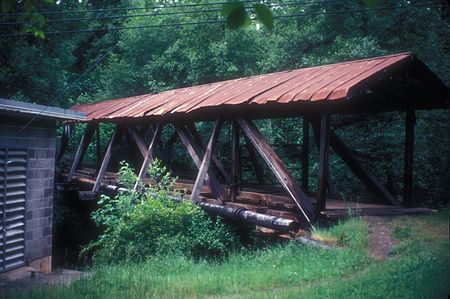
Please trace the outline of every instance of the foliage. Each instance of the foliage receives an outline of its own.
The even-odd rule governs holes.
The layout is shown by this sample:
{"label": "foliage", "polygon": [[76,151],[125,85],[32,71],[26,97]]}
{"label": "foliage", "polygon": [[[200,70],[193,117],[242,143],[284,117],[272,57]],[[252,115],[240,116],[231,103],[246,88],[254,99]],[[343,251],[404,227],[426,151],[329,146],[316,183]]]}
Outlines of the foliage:
{"label": "foliage", "polygon": [[[162,15],[134,18],[123,12],[124,18],[111,20],[94,18],[98,16],[111,17],[119,12],[87,13],[82,16],[90,20],[46,24],[50,31],[112,27],[149,27],[136,30],[109,31],[84,34],[67,34],[48,37],[45,41],[22,37],[5,39],[0,54],[0,97],[46,104],[105,54],[111,52],[108,58],[54,104],[66,108],[76,103],[87,103],[147,93],[155,93],[170,89],[271,72],[386,54],[410,51],[414,53],[448,85],[450,76],[448,16],[446,8],[420,5],[414,1],[385,0],[378,6],[399,8],[367,11],[367,7],[381,1],[347,1],[282,5],[282,1],[271,2],[280,6],[272,9],[275,27],[271,30],[262,30],[254,24],[231,31],[222,23],[218,12]],[[357,156],[397,198],[401,199],[403,179],[404,112],[332,116],[332,125],[337,133]],[[417,204],[438,207],[448,204],[447,187],[449,178],[448,143],[448,111],[417,111],[414,172],[414,193]],[[302,150],[299,140],[303,129],[299,120],[292,118],[257,122],[260,128],[298,180],[300,176],[299,156]],[[371,195],[340,159],[332,152],[330,158],[330,170],[335,189],[344,198],[355,201],[370,199]],[[76,10],[156,5],[155,1],[136,0],[88,1],[64,0],[48,9],[65,12]],[[171,162],[189,176],[195,169],[180,145],[176,143]],[[311,132],[310,190],[316,189],[317,153]],[[222,138],[218,150],[223,154],[220,159],[229,161],[229,139]],[[255,182],[255,176],[248,159],[244,158],[244,179]],[[111,133],[111,127],[101,126],[101,146],[105,148]],[[174,27],[152,27],[170,24],[209,21],[214,23]],[[208,1],[186,1],[182,4],[196,4],[197,11],[208,10]],[[203,137],[208,136],[208,124],[203,123],[198,125]],[[88,162],[95,162],[95,147],[88,149]],[[5,26],[4,33],[16,33],[18,28]],[[164,129],[163,136],[167,140],[172,131]],[[81,135],[80,130],[75,133],[75,146]],[[251,3],[245,3],[248,14],[252,11]],[[333,14],[333,12],[352,10],[356,12]],[[166,12],[181,12],[176,7]],[[277,183],[275,179],[268,176],[268,181]],[[299,15],[294,18],[276,16]],[[243,149],[244,157],[249,154]]]}
{"label": "foliage", "polygon": [[[149,176],[156,184],[149,186],[142,186],[142,192],[129,191],[120,193],[112,199],[102,194],[99,204],[99,209],[93,213],[93,218],[97,225],[104,228],[104,232],[99,238],[84,249],[84,254],[95,248],[94,260],[101,263],[112,263],[124,261],[143,261],[152,256],[172,254],[196,258],[220,258],[225,256],[229,250],[238,245],[237,237],[226,228],[220,221],[211,219],[197,206],[187,201],[178,202],[174,199],[169,199],[175,181],[157,159],[149,168]],[[131,191],[137,179],[133,171],[127,163],[122,163],[120,170],[120,182]]]}
{"label": "foliage", "polygon": [[[234,252],[226,261],[219,263],[193,260],[179,255],[154,258],[139,264],[110,265],[94,268],[91,276],[83,278],[67,286],[63,286],[33,290],[23,293],[10,294],[10,298],[145,298],[149,297],[168,298],[297,298],[446,298],[448,294],[450,268],[448,246],[448,209],[435,215],[416,217],[400,217],[395,220],[395,226],[400,227],[410,225],[412,237],[415,241],[426,242],[427,247],[412,245],[412,249],[401,255],[393,255],[382,261],[372,261],[365,253],[365,249],[323,250],[302,246],[292,243],[252,252]],[[400,240],[399,245],[406,244],[407,240]]]}
{"label": "foliage", "polygon": [[328,229],[317,228],[312,231],[311,238],[317,240],[336,246],[353,248],[354,249],[361,250],[367,247],[368,243],[368,226],[362,219],[358,218],[349,218],[348,220],[342,221]]}

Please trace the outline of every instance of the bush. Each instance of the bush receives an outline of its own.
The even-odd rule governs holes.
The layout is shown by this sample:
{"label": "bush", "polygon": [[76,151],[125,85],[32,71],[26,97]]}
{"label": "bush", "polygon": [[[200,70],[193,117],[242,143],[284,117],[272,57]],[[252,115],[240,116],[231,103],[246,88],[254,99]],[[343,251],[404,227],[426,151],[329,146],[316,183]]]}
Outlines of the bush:
{"label": "bush", "polygon": [[[104,228],[104,232],[97,240],[92,242],[83,250],[83,255],[92,250],[94,250],[94,262],[105,263],[114,263],[124,261],[131,261],[135,262],[145,260],[154,255],[169,254],[176,254],[196,258],[223,258],[229,250],[234,248],[239,244],[237,236],[229,231],[223,223],[208,216],[197,206],[187,201],[169,199],[175,181],[158,160],[149,167],[149,176],[156,183],[149,186],[140,186],[140,192],[129,191],[119,193],[113,198],[102,195],[99,203],[100,207],[92,216],[97,225]],[[120,183],[125,186],[128,190],[132,190],[137,178],[127,163],[122,162],[120,172]]]}

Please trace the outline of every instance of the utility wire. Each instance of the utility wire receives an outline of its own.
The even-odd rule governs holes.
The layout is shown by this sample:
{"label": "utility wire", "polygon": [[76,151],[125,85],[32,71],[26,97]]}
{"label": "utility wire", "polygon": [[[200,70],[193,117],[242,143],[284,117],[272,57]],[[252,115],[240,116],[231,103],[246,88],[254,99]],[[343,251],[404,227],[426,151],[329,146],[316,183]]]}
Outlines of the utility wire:
{"label": "utility wire", "polygon": [[91,66],[79,76],[70,84],[54,97],[51,102],[42,109],[39,113],[35,115],[22,127],[20,129],[14,136],[13,138],[16,137],[24,130],[38,117],[44,112],[53,104],[59,99],[70,89],[81,81],[87,74],[93,70],[103,61],[108,57],[117,46],[117,45],[112,47],[103,55]]}
{"label": "utility wire", "polygon": [[[186,22],[166,24],[139,25],[137,26],[124,26],[108,28],[79,29],[59,31],[52,31],[44,32],[45,35],[54,35],[69,34],[86,33],[110,31],[127,30],[134,29],[155,28],[159,28],[183,26],[197,25],[212,24],[224,24],[226,20],[207,20],[203,21],[191,22]],[[418,5],[402,6],[404,5],[364,9],[356,9],[336,11],[293,14],[291,14],[274,16],[274,19],[283,19],[295,17],[300,17],[322,15],[336,15],[356,13],[375,11],[392,10],[400,8],[406,8],[426,6],[430,7],[435,6],[442,6],[438,4],[421,4],[423,5],[416,4]],[[10,37],[33,36],[33,33],[15,33],[11,34],[6,34],[0,35],[0,38],[5,37]],[[253,16],[251,19],[255,19]]]}
{"label": "utility wire", "polygon": [[[210,6],[226,4],[230,2],[209,2],[207,3],[184,4],[174,5],[162,5],[156,6],[134,7],[125,7],[115,8],[95,9],[79,10],[67,11],[50,11],[36,12],[30,14],[32,15],[56,15],[65,14],[101,12],[122,11],[131,11],[142,10],[159,9],[182,8],[187,7]],[[7,17],[20,16],[24,13],[0,13],[0,17]],[[255,0],[241,0],[240,3],[261,3],[261,1]],[[313,2],[322,2],[320,1],[310,1]]]}
{"label": "utility wire", "polygon": [[[100,20],[121,19],[125,19],[138,17],[157,16],[168,15],[189,14],[200,13],[217,12],[221,11],[221,8],[212,8],[214,9],[196,10],[181,11],[169,12],[156,12],[141,14],[122,15],[104,16],[97,16],[77,18],[61,19],[47,19],[45,23],[60,23],[62,22],[66,23],[80,21]],[[340,0],[329,0],[327,1],[323,1],[293,2],[286,2],[279,4],[269,4],[267,5],[274,8],[292,6],[296,6],[304,4],[328,4],[340,2]],[[0,23],[0,25],[20,25],[34,23],[38,23],[38,21],[16,21],[12,22],[6,22]]]}

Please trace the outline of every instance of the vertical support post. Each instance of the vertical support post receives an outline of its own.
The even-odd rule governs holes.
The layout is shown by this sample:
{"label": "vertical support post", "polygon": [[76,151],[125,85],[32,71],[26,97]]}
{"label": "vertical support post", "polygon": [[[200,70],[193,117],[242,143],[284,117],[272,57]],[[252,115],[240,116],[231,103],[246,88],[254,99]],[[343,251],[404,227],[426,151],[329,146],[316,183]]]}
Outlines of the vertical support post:
{"label": "vertical support post", "polygon": [[239,131],[239,127],[235,120],[233,122],[232,135],[232,149],[231,164],[232,162],[229,180],[230,184],[230,192],[229,197],[233,203],[237,194],[238,188],[237,184],[239,180],[240,156],[240,150],[239,137],[240,139]]}
{"label": "vertical support post", "polygon": [[328,154],[329,144],[330,120],[330,116],[327,114],[323,114],[320,119],[320,123],[319,160],[318,183],[317,197],[316,204],[316,214],[319,215],[326,207],[326,180],[328,176],[328,160],[329,152]]}
{"label": "vertical support post", "polygon": [[306,194],[309,190],[309,123],[307,118],[303,116],[302,141],[302,153],[301,160],[302,166],[301,164],[302,178],[302,188]]}
{"label": "vertical support post", "polygon": [[208,169],[209,169],[211,160],[220,131],[222,124],[220,117],[215,121],[213,128],[210,138],[203,157],[196,180],[194,184],[193,189],[191,195],[191,201],[196,202],[198,201],[201,189],[205,181]]}
{"label": "vertical support post", "polygon": [[413,109],[409,109],[406,111],[405,126],[405,143],[404,166],[404,175],[403,198],[403,204],[406,206],[411,206],[413,203],[412,184],[413,186],[413,162],[414,140],[414,134],[415,112]]}
{"label": "vertical support post", "polygon": [[65,126],[64,124],[64,129],[63,134],[61,138],[60,145],[59,147],[57,156],[56,161],[57,162],[62,158],[65,153],[66,150],[71,136],[73,124],[66,124]]}
{"label": "vertical support post", "polygon": [[111,157],[113,148],[119,139],[122,132],[122,127],[118,124],[110,140],[106,151],[100,168],[94,185],[92,191],[93,192],[98,192],[100,188],[101,182],[104,176]]}
{"label": "vertical support post", "polygon": [[100,124],[97,128],[96,133],[96,150],[97,166],[97,170],[99,169],[101,161],[101,148],[100,131]]}
{"label": "vertical support post", "polygon": [[138,175],[138,180],[135,185],[134,187],[134,191],[136,191],[139,187],[139,182],[143,180],[146,176],[148,167],[153,160],[153,150],[157,142],[157,138],[158,138],[162,130],[162,124],[158,123],[155,129],[154,134],[150,143],[147,150],[146,149],[145,157]]}
{"label": "vertical support post", "polygon": [[71,169],[67,178],[67,181],[70,182],[75,174],[76,171],[80,165],[82,161],[86,151],[92,138],[92,136],[95,130],[98,125],[96,124],[88,123],[84,133],[82,137],[78,148],[72,164]]}

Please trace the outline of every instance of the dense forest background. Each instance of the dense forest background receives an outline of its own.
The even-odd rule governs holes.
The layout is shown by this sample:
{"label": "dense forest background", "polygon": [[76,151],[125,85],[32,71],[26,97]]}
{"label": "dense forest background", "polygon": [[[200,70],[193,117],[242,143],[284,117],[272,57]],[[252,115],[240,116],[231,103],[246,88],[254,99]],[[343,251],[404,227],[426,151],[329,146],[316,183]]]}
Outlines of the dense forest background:
{"label": "dense forest background", "polygon": [[[87,103],[147,93],[155,93],[170,89],[265,73],[408,51],[414,53],[448,85],[450,81],[450,45],[449,12],[447,1],[393,1],[379,0],[376,7],[370,7],[362,1],[270,1],[274,17],[274,29],[269,31],[254,21],[247,27],[232,31],[225,26],[220,15],[221,5],[208,1],[167,1],[164,9],[159,1],[128,0],[116,1],[61,1],[36,5],[40,12],[52,11],[57,13],[45,14],[46,24],[42,25],[49,34],[43,39],[23,34],[24,20],[14,15],[14,10],[0,16],[0,38],[2,46],[0,53],[0,97],[68,108],[77,103]],[[401,198],[403,181],[404,111],[380,114],[333,116],[332,123],[338,133],[367,165],[395,195]],[[448,110],[417,111],[414,174],[414,192],[416,201],[423,205],[439,206],[447,203],[449,179],[448,132]],[[303,129],[299,119],[277,119],[257,122],[260,128],[298,178],[300,173],[301,133]],[[330,158],[330,170],[335,189],[346,198],[356,200],[371,196],[333,152]],[[310,167],[310,186],[314,191],[317,169],[317,153],[312,153]],[[177,164],[188,163],[188,156],[176,145],[173,159]],[[218,154],[227,157],[228,132],[221,139],[224,150]],[[105,145],[110,133],[105,126],[103,137]],[[208,132],[209,124],[201,126],[202,132]],[[115,30],[121,27],[134,27],[135,29]],[[171,132],[166,132],[163,138],[169,138]],[[248,173],[247,180],[255,179]]]}

